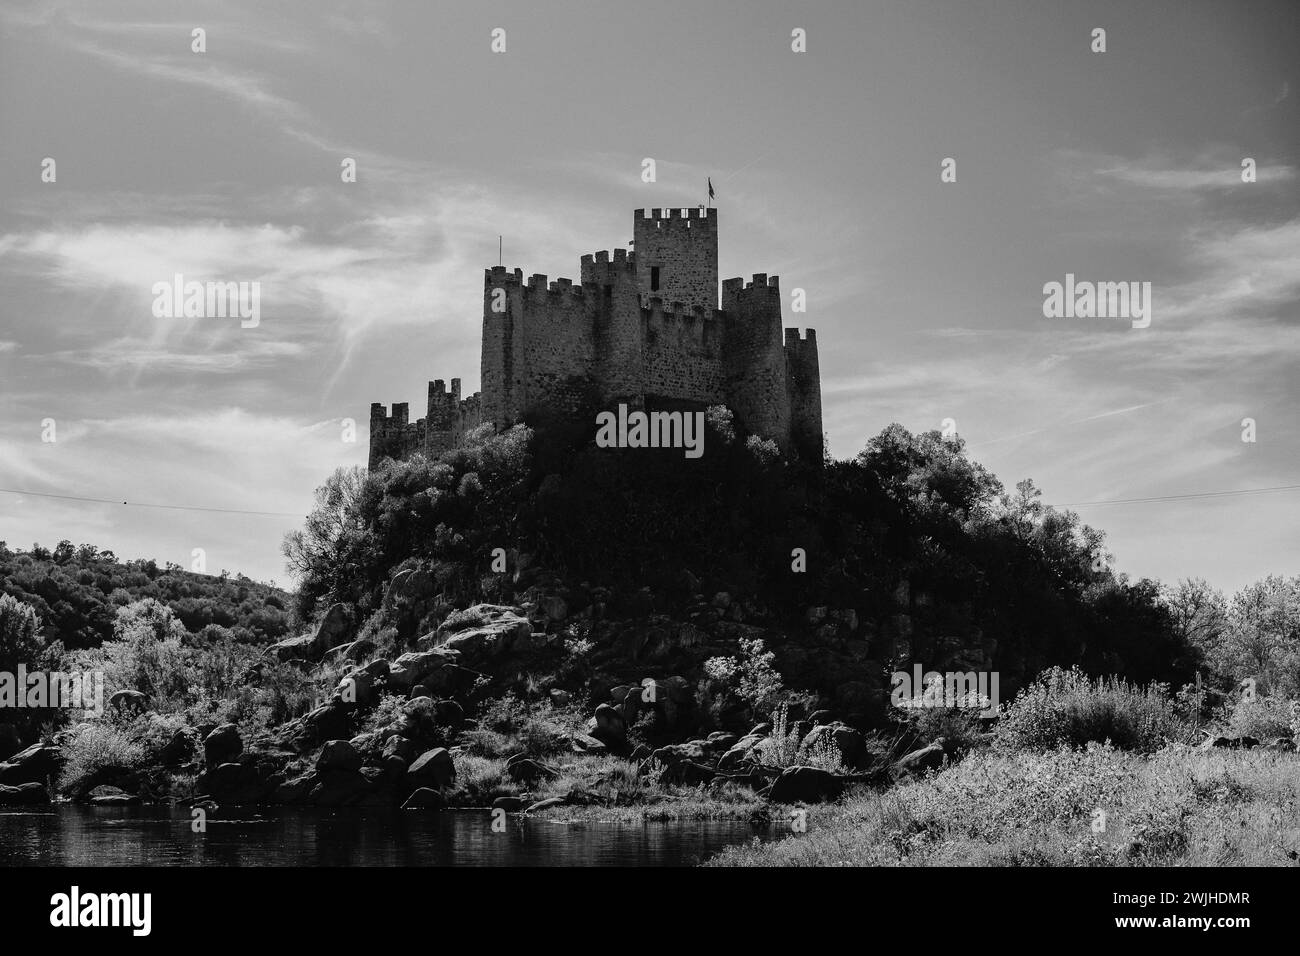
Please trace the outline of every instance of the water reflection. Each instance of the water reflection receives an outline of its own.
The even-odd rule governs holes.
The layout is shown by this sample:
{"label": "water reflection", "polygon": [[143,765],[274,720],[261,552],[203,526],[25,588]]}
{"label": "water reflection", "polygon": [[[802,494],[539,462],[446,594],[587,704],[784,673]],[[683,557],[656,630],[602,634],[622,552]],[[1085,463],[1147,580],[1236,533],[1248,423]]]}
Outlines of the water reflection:
{"label": "water reflection", "polygon": [[40,811],[0,813],[0,865],[101,866],[177,865],[182,866],[443,866],[447,865],[514,866],[693,866],[728,845],[773,837],[772,829],[755,830],[746,821],[696,821],[635,824],[566,824],[509,818],[505,832],[492,832],[492,818],[486,811],[437,813],[376,809],[258,810],[235,808],[208,814],[207,833],[192,833],[190,812],[185,808],[61,806]]}

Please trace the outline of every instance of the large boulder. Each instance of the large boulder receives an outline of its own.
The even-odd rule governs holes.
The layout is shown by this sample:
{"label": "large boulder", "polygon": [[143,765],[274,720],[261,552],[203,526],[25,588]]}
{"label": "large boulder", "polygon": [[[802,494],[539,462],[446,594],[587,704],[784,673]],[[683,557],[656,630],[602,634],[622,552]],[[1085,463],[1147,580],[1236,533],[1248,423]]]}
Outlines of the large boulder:
{"label": "large boulder", "polygon": [[358,668],[351,671],[340,680],[332,696],[337,701],[348,706],[365,707],[372,703],[375,697],[374,686],[374,678],[364,670]]}
{"label": "large boulder", "polygon": [[517,754],[508,760],[505,767],[505,772],[517,783],[532,784],[540,780],[551,780],[559,777],[558,771],[523,754]]}
{"label": "large boulder", "polygon": [[843,791],[843,784],[838,776],[825,770],[812,767],[801,766],[785,768],[773,784],[768,794],[770,801],[784,804],[821,802],[838,798]]}
{"label": "large boulder", "polygon": [[318,781],[318,773],[314,770],[310,770],[293,779],[277,779],[271,795],[272,802],[281,805],[291,805],[305,802],[308,795]]}
{"label": "large boulder", "polygon": [[306,634],[277,642],[268,646],[264,653],[282,663],[292,660],[313,660],[319,656],[315,636],[311,634]]}
{"label": "large boulder", "polygon": [[566,805],[567,801],[565,797],[551,797],[533,803],[527,807],[525,812],[530,813],[544,810]]}
{"label": "large boulder", "polygon": [[532,624],[519,608],[499,605],[479,604],[450,615],[436,631],[420,639],[418,646],[443,648],[457,651],[468,666],[473,666],[513,648],[517,642],[527,644],[532,632]]}
{"label": "large boulder", "polygon": [[422,787],[413,792],[402,805],[402,809],[444,810],[448,804],[446,799],[438,790]]}
{"label": "large boulder", "polygon": [[435,700],[434,709],[438,724],[448,728],[454,732],[458,731],[465,725],[465,714],[464,709],[457,701],[450,699]]}
{"label": "large boulder", "polygon": [[719,760],[717,767],[720,772],[730,772],[736,770],[751,755],[752,749],[765,738],[753,733],[742,738],[726,751]]}
{"label": "large boulder", "polygon": [[313,662],[321,660],[329,651],[347,643],[352,629],[351,615],[344,604],[334,604],[329,608],[321,622],[312,633],[286,639],[268,646],[264,653],[281,662],[296,660]]}
{"label": "large boulder", "polygon": [[[616,708],[620,713],[624,724],[628,726],[635,724],[643,710],[652,707],[651,698],[644,688],[639,686],[630,688],[620,696],[616,692],[622,688],[616,688],[614,696],[617,703]],[[643,700],[643,693],[647,694]]]}
{"label": "large boulder", "polygon": [[302,720],[309,738],[317,741],[342,738],[349,732],[349,724],[348,707],[338,701],[330,701],[308,713]]}
{"label": "large boulder", "polygon": [[406,780],[412,791],[425,787],[439,790],[452,784],[455,779],[455,768],[450,752],[445,748],[439,747],[425,752],[410,765],[407,771]]}
{"label": "large boulder", "polygon": [[91,804],[102,806],[134,806],[142,803],[142,797],[137,794],[133,794],[114,786],[99,786],[90,791],[88,799]]}
{"label": "large boulder", "polygon": [[313,635],[315,643],[317,656],[321,656],[326,652],[347,642],[351,635],[352,619],[348,608],[342,604],[335,604],[330,607]]}
{"label": "large boulder", "polygon": [[401,761],[404,770],[417,755],[416,744],[405,736],[395,735],[384,741],[380,757],[385,761],[396,758]]}
{"label": "large boulder", "polygon": [[456,661],[457,657],[444,648],[440,647],[429,650],[410,652],[402,655],[391,664],[387,677],[388,686],[394,690],[405,692],[417,684],[425,682],[427,678]]}
{"label": "large boulder", "polygon": [[203,741],[206,765],[210,768],[234,761],[243,751],[243,744],[236,726],[228,723],[218,726]]}
{"label": "large boulder", "polygon": [[589,735],[583,734],[570,738],[571,750],[575,753],[602,756],[608,754],[610,750],[606,744]]}
{"label": "large boulder", "polygon": [[181,765],[189,761],[195,753],[195,741],[191,734],[185,729],[178,729],[173,735],[169,742],[162,747],[158,754],[158,760],[163,766],[172,767]]}
{"label": "large boulder", "polygon": [[130,689],[122,689],[110,695],[109,704],[115,713],[126,711],[138,714],[144,712],[148,709],[149,699],[148,695],[139,691]]}
{"label": "large boulder", "polygon": [[589,735],[609,746],[620,746],[626,743],[626,725],[623,713],[618,709],[608,704],[601,704],[596,709],[594,715],[594,725],[588,731]]}
{"label": "large boulder", "polygon": [[940,768],[945,760],[944,739],[939,738],[927,746],[911,752],[898,760],[893,766],[892,771],[895,778],[907,775],[918,775],[928,771]]}
{"label": "large boulder", "polygon": [[11,756],[8,761],[0,764],[0,784],[14,786],[29,783],[44,783],[51,777],[57,777],[63,765],[62,753],[58,746],[42,744],[35,744]]}
{"label": "large boulder", "polygon": [[362,756],[349,740],[330,740],[325,743],[316,761],[317,770],[323,772],[331,770],[359,771],[363,763]]}
{"label": "large boulder", "polygon": [[710,760],[709,748],[698,741],[664,746],[652,752],[651,759],[666,765],[671,765],[681,761],[690,761],[703,764]]}
{"label": "large boulder", "polygon": [[391,609],[397,606],[413,606],[432,597],[435,589],[435,582],[431,572],[422,568],[403,570],[393,577],[385,593],[383,604],[386,609]]}
{"label": "large boulder", "polygon": [[226,803],[258,803],[264,795],[266,789],[254,765],[244,763],[228,762],[220,764],[205,771],[195,779],[195,794],[212,797]]}
{"label": "large boulder", "polygon": [[390,663],[384,659],[381,658],[372,660],[360,667],[360,670],[366,673],[375,681],[387,681],[390,674]]}
{"label": "large boulder", "polygon": [[51,801],[48,793],[43,785],[37,782],[28,782],[14,786],[0,785],[0,806],[29,806],[48,805]]}
{"label": "large boulder", "polygon": [[372,791],[372,781],[365,773],[355,770],[332,769],[325,771],[318,771],[305,799],[308,804],[325,807],[348,806],[357,804]]}

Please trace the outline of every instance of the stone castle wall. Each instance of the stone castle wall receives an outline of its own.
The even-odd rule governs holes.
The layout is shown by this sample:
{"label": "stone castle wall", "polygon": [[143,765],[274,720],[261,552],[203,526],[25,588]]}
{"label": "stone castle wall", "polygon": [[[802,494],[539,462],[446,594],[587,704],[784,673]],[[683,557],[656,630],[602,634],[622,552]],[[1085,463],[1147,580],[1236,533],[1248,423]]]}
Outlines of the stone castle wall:
{"label": "stone castle wall", "polygon": [[758,273],[750,283],[731,278],[722,284],[722,309],[718,309],[717,209],[675,210],[650,209],[634,212],[634,254],[620,248],[581,257],[579,283],[535,274],[525,282],[522,270],[485,269],[480,393],[461,399],[460,380],[430,382],[426,417],[410,423],[407,403],[394,404],[390,415],[380,403],[371,406],[370,467],[415,453],[436,454],[460,443],[466,433],[486,421],[500,428],[540,414],[563,417],[596,397],[607,405],[698,407],[725,403],[749,431],[775,440],[782,450],[820,459],[822,452],[820,386],[815,331],[782,330],[779,279]]}

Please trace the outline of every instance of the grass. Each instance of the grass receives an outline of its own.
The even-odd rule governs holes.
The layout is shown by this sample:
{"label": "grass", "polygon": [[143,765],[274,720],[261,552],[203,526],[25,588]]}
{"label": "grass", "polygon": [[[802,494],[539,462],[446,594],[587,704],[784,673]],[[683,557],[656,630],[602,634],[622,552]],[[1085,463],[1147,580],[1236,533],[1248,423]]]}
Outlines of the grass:
{"label": "grass", "polygon": [[[1195,751],[1176,745],[1147,756],[1095,745],[1083,751],[1063,749],[1039,753],[977,752],[946,771],[886,792],[852,794],[836,805],[808,809],[808,832],[775,842],[731,847],[706,864],[717,866],[933,866],[966,865],[1015,866],[1294,866],[1300,846],[1300,758],[1293,754],[1258,751]],[[1097,830],[1097,811],[1105,812],[1104,829]]]}

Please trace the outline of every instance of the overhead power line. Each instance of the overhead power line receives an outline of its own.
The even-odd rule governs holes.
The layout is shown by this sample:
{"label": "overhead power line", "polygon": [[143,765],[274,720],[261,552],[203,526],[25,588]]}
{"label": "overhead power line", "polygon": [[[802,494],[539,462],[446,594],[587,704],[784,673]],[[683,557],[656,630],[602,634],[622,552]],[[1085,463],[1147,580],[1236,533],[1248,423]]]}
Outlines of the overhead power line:
{"label": "overhead power line", "polygon": [[0,493],[64,500],[119,505],[131,507],[169,510],[192,511],[212,513],[294,518],[301,519],[306,516],[299,513],[290,513],[209,507],[136,502],[124,500],[46,493],[4,488],[0,488]]}
{"label": "overhead power line", "polygon": [[1224,497],[1275,492],[1300,489],[1300,484],[1287,485],[1259,488],[1174,495],[1155,496],[1140,498],[1101,500],[1097,501],[1065,503],[1057,507],[1073,507],[1093,505],[1125,504]]}

